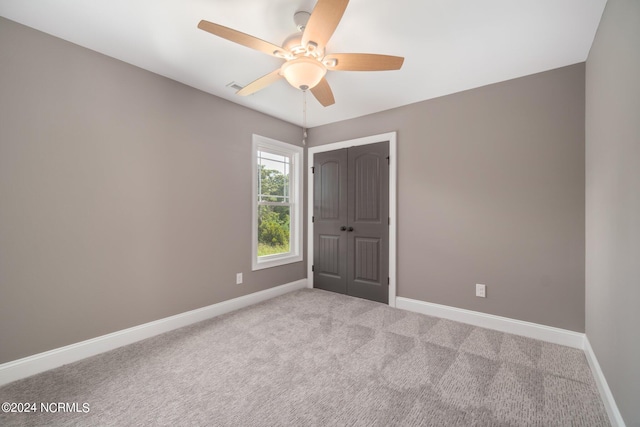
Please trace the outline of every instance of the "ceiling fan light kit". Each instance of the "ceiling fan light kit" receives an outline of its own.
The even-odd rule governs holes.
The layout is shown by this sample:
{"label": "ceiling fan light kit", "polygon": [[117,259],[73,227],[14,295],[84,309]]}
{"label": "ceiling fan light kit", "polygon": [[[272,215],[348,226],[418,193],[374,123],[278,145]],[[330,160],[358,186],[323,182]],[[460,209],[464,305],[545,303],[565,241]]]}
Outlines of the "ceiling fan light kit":
{"label": "ceiling fan light kit", "polygon": [[325,47],[341,19],[348,4],[348,0],[318,0],[312,13],[301,11],[294,13],[294,22],[299,32],[288,37],[281,47],[233,29],[203,20],[198,24],[198,28],[225,39],[285,60],[280,68],[252,82],[236,93],[240,95],[249,95],[284,77],[290,85],[303,91],[310,90],[316,99],[325,107],[335,103],[335,99],[325,76],[328,70],[335,71],[373,71],[396,70],[401,68],[404,58],[386,55],[354,53],[325,55]]}
{"label": "ceiling fan light kit", "polygon": [[281,73],[287,81],[294,87],[304,91],[315,87],[324,77],[327,71],[326,65],[315,59],[306,56],[302,56],[286,62],[281,66]]}

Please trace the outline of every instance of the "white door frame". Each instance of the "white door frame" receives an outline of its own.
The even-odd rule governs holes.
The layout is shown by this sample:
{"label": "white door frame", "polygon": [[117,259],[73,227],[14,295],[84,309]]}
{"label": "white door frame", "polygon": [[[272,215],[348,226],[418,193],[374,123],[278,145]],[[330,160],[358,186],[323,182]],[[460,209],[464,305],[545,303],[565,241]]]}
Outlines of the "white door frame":
{"label": "white door frame", "polygon": [[308,148],[308,193],[307,209],[308,213],[307,242],[307,279],[309,288],[313,288],[313,274],[312,270],[313,260],[313,210],[314,190],[312,169],[315,153],[317,153],[387,141],[389,142],[389,216],[390,220],[389,231],[389,306],[396,307],[396,241],[397,219],[396,210],[397,190],[396,186],[397,180],[397,161],[396,132],[387,133],[349,140],[341,141]]}

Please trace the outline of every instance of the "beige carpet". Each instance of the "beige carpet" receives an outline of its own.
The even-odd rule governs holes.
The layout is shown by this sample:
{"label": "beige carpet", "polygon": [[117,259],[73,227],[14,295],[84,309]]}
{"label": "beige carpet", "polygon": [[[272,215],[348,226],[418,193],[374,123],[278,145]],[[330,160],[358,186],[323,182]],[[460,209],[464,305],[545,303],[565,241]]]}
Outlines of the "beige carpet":
{"label": "beige carpet", "polygon": [[608,419],[582,351],[404,311],[368,301],[317,290],[302,290],[244,309],[0,387],[0,402],[77,403],[78,413],[0,413],[0,425],[95,426],[163,425],[240,426],[333,425],[352,426],[608,426]]}

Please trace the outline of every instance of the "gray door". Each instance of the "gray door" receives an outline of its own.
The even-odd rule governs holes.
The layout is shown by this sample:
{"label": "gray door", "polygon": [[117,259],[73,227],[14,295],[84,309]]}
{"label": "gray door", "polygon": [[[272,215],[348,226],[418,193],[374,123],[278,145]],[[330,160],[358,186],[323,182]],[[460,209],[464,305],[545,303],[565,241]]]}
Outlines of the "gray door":
{"label": "gray door", "polygon": [[381,302],[388,303],[388,260],[389,252],[388,229],[389,168],[388,164],[389,142],[379,143],[314,154],[314,287]]}

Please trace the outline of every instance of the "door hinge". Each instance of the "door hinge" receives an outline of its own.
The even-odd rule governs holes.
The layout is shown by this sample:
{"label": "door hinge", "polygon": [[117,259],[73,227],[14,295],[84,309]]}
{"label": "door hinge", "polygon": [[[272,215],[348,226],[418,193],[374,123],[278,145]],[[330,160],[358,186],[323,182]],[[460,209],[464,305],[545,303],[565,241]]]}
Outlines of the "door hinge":
{"label": "door hinge", "polygon": [[315,167],[311,167],[312,174],[316,173],[315,172]]}
{"label": "door hinge", "polygon": [[388,278],[387,282],[387,285],[390,285],[390,279],[388,276],[387,280]]}
{"label": "door hinge", "polygon": [[388,166],[390,163],[390,156],[387,156],[386,158],[388,162]]}
{"label": "door hinge", "polygon": [[315,221],[315,217],[313,215],[312,217],[312,223],[316,222]]}
{"label": "door hinge", "polygon": [[390,225],[390,217],[388,217],[388,225]]}
{"label": "door hinge", "polygon": [[312,272],[314,272],[314,267],[316,266],[312,265]]}

